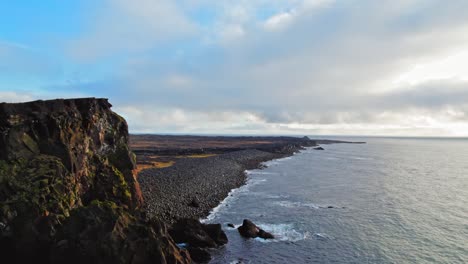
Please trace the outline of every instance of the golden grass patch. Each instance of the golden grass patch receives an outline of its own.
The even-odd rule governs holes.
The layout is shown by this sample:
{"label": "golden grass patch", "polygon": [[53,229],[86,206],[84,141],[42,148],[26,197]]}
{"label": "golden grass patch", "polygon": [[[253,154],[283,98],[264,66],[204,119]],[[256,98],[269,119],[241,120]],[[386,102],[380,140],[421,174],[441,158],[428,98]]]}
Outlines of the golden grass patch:
{"label": "golden grass patch", "polygon": [[152,162],[152,164],[137,164],[137,168],[136,170],[137,174],[143,170],[145,169],[154,168],[166,168],[171,166],[175,164],[175,161],[170,161],[166,162]]}
{"label": "golden grass patch", "polygon": [[154,166],[154,167],[159,168],[164,168],[169,167],[175,164],[175,161],[169,161],[167,162],[153,162]]}
{"label": "golden grass patch", "polygon": [[192,154],[194,155],[179,156],[177,157],[186,158],[205,158],[209,157],[216,156],[216,154]]}

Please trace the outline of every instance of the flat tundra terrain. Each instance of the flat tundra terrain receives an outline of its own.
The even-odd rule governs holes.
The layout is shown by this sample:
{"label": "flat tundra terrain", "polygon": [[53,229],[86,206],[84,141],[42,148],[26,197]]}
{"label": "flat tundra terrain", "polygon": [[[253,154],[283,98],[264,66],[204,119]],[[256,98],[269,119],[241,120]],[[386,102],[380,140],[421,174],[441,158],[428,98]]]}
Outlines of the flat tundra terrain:
{"label": "flat tundra terrain", "polygon": [[182,136],[160,135],[130,135],[130,147],[137,156],[138,171],[149,168],[164,168],[172,166],[181,159],[190,158],[196,159],[212,157],[218,155],[231,152],[252,149],[279,154],[290,154],[292,151],[305,146],[315,146],[317,142],[306,137],[250,137],[244,136],[240,137],[218,136]]}

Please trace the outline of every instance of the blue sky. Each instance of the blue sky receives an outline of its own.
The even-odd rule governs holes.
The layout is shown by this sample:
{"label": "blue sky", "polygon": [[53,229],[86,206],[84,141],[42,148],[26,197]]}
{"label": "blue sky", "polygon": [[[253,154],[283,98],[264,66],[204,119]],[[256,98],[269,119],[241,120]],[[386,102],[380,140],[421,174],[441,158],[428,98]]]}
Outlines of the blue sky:
{"label": "blue sky", "polygon": [[138,0],[68,1],[54,0],[32,1],[18,0],[0,2],[0,101],[13,102],[41,99],[78,97],[108,97],[116,111],[128,119],[131,132],[180,133],[401,135],[408,136],[468,136],[468,35],[467,1],[408,0],[381,1],[363,0],[218,0]]}

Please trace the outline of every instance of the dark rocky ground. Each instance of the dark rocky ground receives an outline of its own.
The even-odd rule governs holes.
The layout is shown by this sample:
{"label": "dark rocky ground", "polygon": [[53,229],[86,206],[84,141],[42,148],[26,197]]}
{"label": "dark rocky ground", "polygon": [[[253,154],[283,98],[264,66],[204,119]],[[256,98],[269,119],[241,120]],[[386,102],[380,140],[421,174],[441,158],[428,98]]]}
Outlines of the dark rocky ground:
{"label": "dark rocky ground", "polygon": [[200,159],[190,159],[192,158],[181,159],[173,166],[161,169],[149,169],[142,171],[138,176],[147,211],[149,216],[160,218],[166,222],[171,223],[180,218],[199,218],[207,216],[212,208],[216,207],[228,194],[232,189],[240,187],[246,180],[245,170],[257,168],[262,162],[288,155],[250,149],[227,153],[216,156]]}

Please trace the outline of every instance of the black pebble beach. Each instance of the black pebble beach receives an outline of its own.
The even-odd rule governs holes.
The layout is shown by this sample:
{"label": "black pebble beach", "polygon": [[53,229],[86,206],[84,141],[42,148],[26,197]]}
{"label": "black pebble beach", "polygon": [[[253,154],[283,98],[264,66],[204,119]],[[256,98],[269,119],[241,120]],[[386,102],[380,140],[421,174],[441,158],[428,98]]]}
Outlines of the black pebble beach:
{"label": "black pebble beach", "polygon": [[207,216],[212,208],[216,207],[228,194],[232,189],[237,188],[244,184],[246,179],[245,170],[259,168],[262,162],[278,158],[285,156],[285,154],[276,154],[252,149],[232,152],[211,157],[198,159],[190,158],[179,159],[172,167],[158,169],[154,168],[145,170],[140,173],[138,177],[145,203],[146,209],[148,216],[158,218],[168,223],[172,223],[176,220],[182,218],[202,218]]}

